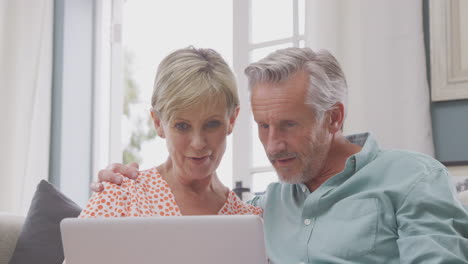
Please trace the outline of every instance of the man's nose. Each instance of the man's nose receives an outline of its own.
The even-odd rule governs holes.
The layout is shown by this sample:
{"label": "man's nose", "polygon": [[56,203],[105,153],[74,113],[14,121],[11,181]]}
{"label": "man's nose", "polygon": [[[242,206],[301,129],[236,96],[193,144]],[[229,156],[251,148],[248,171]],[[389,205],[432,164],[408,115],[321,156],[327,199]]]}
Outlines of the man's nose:
{"label": "man's nose", "polygon": [[267,154],[272,155],[270,154],[275,154],[285,150],[286,144],[283,137],[282,133],[276,129],[270,129],[268,136],[267,144],[266,148]]}

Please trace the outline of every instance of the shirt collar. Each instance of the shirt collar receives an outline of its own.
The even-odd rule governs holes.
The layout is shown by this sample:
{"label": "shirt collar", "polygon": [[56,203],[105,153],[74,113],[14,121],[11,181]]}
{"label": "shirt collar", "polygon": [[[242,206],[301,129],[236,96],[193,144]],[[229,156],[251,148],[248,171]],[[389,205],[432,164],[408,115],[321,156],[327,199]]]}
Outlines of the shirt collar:
{"label": "shirt collar", "polygon": [[350,135],[346,137],[351,143],[358,145],[362,147],[361,151],[348,158],[347,163],[348,167],[348,161],[352,159],[355,164],[354,172],[358,171],[369,163],[374,160],[377,155],[380,151],[380,149],[377,142],[371,134],[367,132],[368,133],[362,133],[358,134]]}
{"label": "shirt collar", "polygon": [[349,157],[346,161],[344,170],[336,175],[325,181],[322,185],[321,191],[325,192],[339,185],[345,181],[366,165],[373,160],[379,151],[379,148],[376,141],[373,138],[370,133],[362,133],[360,134],[356,134],[350,135],[346,137],[351,143],[356,144],[362,147],[361,151]]}
{"label": "shirt collar", "polygon": [[[347,140],[354,144],[358,145],[362,147],[361,151],[349,157],[346,161],[344,170],[340,173],[327,180],[323,185],[327,188],[338,185],[354,174],[373,160],[377,155],[380,149],[376,141],[370,133],[366,131],[366,133],[355,134],[346,136]],[[308,195],[310,192],[308,188],[305,184],[301,183],[302,184],[296,184],[299,192]]]}

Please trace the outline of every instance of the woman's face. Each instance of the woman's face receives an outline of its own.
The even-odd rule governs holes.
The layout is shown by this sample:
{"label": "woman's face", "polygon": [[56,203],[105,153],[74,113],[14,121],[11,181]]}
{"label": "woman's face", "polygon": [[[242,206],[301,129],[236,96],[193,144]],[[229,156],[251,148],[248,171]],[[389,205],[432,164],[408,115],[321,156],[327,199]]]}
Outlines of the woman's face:
{"label": "woman's face", "polygon": [[167,148],[174,167],[181,177],[188,177],[188,180],[198,180],[212,176],[215,172],[221,160],[226,148],[226,138],[232,131],[235,120],[239,109],[229,116],[225,102],[218,102],[224,100],[220,100],[216,103],[208,105],[197,105],[191,108],[177,113],[172,117],[170,121],[162,121],[153,113],[153,118],[158,135],[166,139]]}

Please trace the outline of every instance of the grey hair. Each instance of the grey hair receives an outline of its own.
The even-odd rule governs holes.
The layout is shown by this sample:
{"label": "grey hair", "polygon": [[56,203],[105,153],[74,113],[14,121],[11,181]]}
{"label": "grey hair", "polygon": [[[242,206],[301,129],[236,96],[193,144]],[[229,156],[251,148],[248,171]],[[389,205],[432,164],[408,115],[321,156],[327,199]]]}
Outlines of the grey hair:
{"label": "grey hair", "polygon": [[305,103],[311,106],[315,113],[317,119],[321,120],[325,112],[333,108],[336,103],[341,102],[344,106],[346,116],[347,104],[347,83],[343,72],[336,58],[328,50],[322,50],[315,52],[309,48],[288,48],[275,51],[259,61],[251,64],[244,70],[248,78],[250,92],[254,85],[261,82],[276,83],[286,80],[298,71],[305,70],[309,76],[309,88]]}
{"label": "grey hair", "polygon": [[152,98],[151,102],[153,111],[166,121],[171,120],[178,111],[186,110],[195,105],[203,105],[207,106],[224,99],[227,107],[227,114],[231,115],[239,104],[239,100],[236,82],[234,75],[230,68],[221,55],[214,50],[210,49],[198,49],[190,47],[177,50],[165,57],[158,66],[158,70],[155,78]]}

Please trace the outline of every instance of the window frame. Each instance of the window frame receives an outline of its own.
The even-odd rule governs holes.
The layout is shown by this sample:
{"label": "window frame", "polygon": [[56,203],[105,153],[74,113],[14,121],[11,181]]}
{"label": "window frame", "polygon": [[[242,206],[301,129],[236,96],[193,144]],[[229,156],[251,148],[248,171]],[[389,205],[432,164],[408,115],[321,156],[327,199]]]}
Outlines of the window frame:
{"label": "window frame", "polygon": [[[96,75],[95,84],[97,88],[95,92],[95,107],[97,117],[94,121],[93,140],[93,176],[96,176],[98,171],[110,163],[117,162],[122,162],[121,125],[123,86],[123,51],[121,37],[123,5],[124,0],[97,0],[96,5],[96,26],[107,28],[108,32],[100,32],[95,34],[96,44]],[[233,171],[232,186],[236,186],[236,182],[241,182],[243,187],[252,188],[255,173],[274,172],[273,166],[253,166],[253,142],[252,133],[254,128],[247,82],[244,70],[250,62],[252,52],[261,48],[266,48],[281,44],[291,43],[293,47],[298,47],[301,41],[305,42],[305,34],[299,34],[299,0],[292,0],[293,10],[293,36],[286,38],[280,38],[252,44],[252,15],[251,0],[233,0],[233,67],[238,83],[241,110],[237,119],[232,139],[232,167]],[[307,21],[304,9],[304,21]],[[244,196],[247,200],[251,195]],[[106,14],[106,9],[112,11]],[[307,0],[304,5],[307,9]]]}
{"label": "window frame", "polygon": [[95,85],[95,45],[94,41],[95,23],[95,3],[87,1],[71,1],[55,0],[54,5],[54,30],[52,106],[51,143],[49,173],[49,181],[57,187],[72,200],[81,206],[87,203],[90,193],[89,184],[91,179],[93,146],[93,124],[95,109],[94,99]]}
{"label": "window frame", "polygon": [[[293,8],[293,24],[293,36],[286,38],[280,38],[257,43],[252,42],[252,0],[233,0],[233,18],[234,34],[233,39],[234,43],[233,48],[233,63],[234,71],[237,77],[241,104],[241,110],[238,118],[236,124],[235,132],[233,134],[233,186],[236,186],[235,182],[241,182],[243,187],[253,189],[253,179],[257,173],[274,172],[274,168],[271,165],[267,166],[254,166],[253,155],[253,142],[252,133],[254,129],[253,117],[250,105],[250,98],[247,79],[244,73],[244,69],[248,66],[251,61],[251,55],[253,51],[262,48],[266,48],[282,44],[292,43],[292,47],[299,47],[301,41],[305,42],[306,37],[306,33],[300,34],[299,29],[299,0],[295,0],[291,1]],[[305,22],[307,20],[305,10],[302,10]],[[251,192],[245,199],[252,197],[253,193]],[[307,0],[304,3],[304,9],[307,9]]]}
{"label": "window frame", "polygon": [[98,171],[104,168],[111,163],[122,163],[121,124],[121,118],[123,111],[123,58],[122,35],[122,17],[124,0],[98,0],[95,2],[94,59],[94,69],[95,67],[93,101],[94,107],[93,132],[92,143],[93,147],[92,160],[92,179],[96,180]]}

